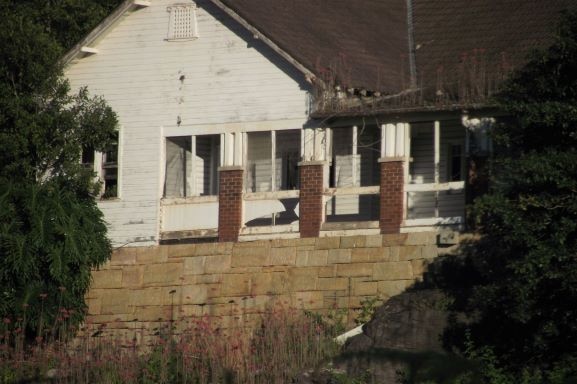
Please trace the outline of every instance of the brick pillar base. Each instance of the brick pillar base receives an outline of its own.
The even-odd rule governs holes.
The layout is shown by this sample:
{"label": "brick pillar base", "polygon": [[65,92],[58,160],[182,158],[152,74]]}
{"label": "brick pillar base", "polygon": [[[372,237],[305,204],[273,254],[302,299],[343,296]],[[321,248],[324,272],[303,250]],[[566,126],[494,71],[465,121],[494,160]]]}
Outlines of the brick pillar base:
{"label": "brick pillar base", "polygon": [[243,173],[243,169],[239,167],[222,167],[219,171],[219,207],[218,234],[220,242],[234,242],[238,241],[239,234],[242,223],[242,203]]}
{"label": "brick pillar base", "polygon": [[313,162],[309,163],[300,163],[300,174],[299,221],[300,235],[302,238],[309,237],[318,237],[322,220],[322,215],[323,209],[322,204],[323,182],[323,163]]}
{"label": "brick pillar base", "polygon": [[380,228],[382,234],[389,234],[400,233],[400,229],[403,219],[403,208],[404,200],[403,196],[404,176],[403,161],[393,160],[395,161],[381,160],[380,187]]}

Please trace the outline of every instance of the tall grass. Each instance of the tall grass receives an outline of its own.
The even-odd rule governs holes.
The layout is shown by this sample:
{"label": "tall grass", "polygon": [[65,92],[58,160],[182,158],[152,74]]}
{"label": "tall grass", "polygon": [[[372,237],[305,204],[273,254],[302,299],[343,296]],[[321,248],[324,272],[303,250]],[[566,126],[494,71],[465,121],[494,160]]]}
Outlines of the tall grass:
{"label": "tall grass", "polygon": [[11,329],[7,318],[4,334],[0,336],[0,383],[39,382],[43,380],[60,383],[287,383],[304,370],[312,368],[336,355],[338,347],[333,340],[333,327],[325,325],[318,317],[307,315],[302,311],[277,306],[263,314],[260,326],[249,328],[239,319],[238,323],[226,329],[221,328],[219,319],[206,316],[170,322],[157,329],[150,335],[147,330],[141,329],[128,334],[115,336],[89,326],[73,340],[55,339],[39,340],[26,344],[16,321]]}

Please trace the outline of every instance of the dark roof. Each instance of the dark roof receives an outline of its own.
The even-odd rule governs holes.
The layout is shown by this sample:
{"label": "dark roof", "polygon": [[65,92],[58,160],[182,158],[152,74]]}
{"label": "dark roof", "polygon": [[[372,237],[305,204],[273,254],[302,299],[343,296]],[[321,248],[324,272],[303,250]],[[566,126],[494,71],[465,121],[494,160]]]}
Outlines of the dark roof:
{"label": "dark roof", "polygon": [[513,69],[522,65],[525,61],[529,52],[536,48],[544,47],[551,43],[553,34],[560,18],[560,12],[565,9],[577,9],[577,0],[459,0],[414,0],[414,37],[418,78],[417,85],[430,92],[436,92],[438,97],[444,96],[439,92],[459,92],[461,98],[472,98],[481,93],[490,94],[507,74]]}
{"label": "dark roof", "polygon": [[319,77],[324,79],[336,75],[341,86],[386,90],[393,92],[407,86],[408,76],[401,76],[407,69],[409,46],[407,38],[407,22],[405,0],[222,0],[222,2],[237,13]]}
{"label": "dark roof", "polygon": [[[511,69],[522,65],[528,52],[535,48],[543,47],[550,43],[562,9],[577,9],[577,0],[317,0],[221,0],[225,5],[238,14],[304,66],[331,85],[375,91],[387,95],[395,95],[411,88],[411,69],[416,74],[415,83],[419,96],[412,95],[412,105],[427,102],[457,102],[478,101],[492,92]],[[413,56],[410,48],[413,37]],[[412,13],[408,10],[407,3],[412,7]]]}

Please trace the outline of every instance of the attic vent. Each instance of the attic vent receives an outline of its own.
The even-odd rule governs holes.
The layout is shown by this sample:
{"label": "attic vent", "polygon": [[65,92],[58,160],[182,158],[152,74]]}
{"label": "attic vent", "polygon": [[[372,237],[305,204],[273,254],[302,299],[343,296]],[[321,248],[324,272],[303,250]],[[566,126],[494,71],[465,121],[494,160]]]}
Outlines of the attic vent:
{"label": "attic vent", "polygon": [[195,3],[187,3],[185,4],[175,4],[168,7],[169,16],[168,41],[184,41],[196,39],[198,36],[197,32],[196,7]]}

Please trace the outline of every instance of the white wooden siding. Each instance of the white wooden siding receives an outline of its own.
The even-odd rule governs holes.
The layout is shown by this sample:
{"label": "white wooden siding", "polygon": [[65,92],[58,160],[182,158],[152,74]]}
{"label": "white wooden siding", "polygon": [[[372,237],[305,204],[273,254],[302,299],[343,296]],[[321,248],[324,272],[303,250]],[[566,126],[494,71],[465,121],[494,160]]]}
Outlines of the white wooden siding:
{"label": "white wooden siding", "polygon": [[127,244],[138,245],[154,244],[158,241],[160,224],[160,203],[164,162],[162,153],[164,146],[163,129],[169,130],[172,136],[182,135],[194,135],[196,127],[200,131],[207,125],[258,122],[290,120],[303,122],[289,128],[300,129],[307,119],[307,84],[293,67],[278,59],[264,45],[231,21],[206,0],[197,1],[198,40],[174,42],[166,41],[169,16],[167,7],[179,1],[154,0],[150,6],[128,14],[94,46],[100,52],[74,61],[65,70],[74,90],[87,85],[92,94],[103,95],[117,113],[124,130],[121,178],[122,199],[98,203],[110,225],[109,236],[115,245]]}

